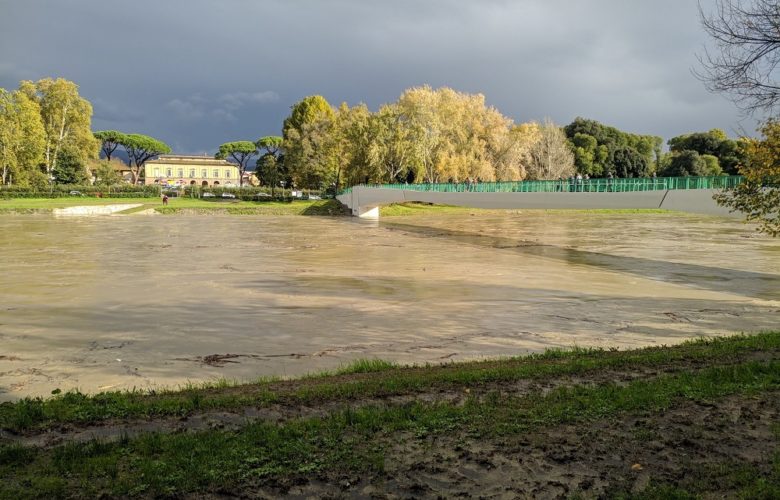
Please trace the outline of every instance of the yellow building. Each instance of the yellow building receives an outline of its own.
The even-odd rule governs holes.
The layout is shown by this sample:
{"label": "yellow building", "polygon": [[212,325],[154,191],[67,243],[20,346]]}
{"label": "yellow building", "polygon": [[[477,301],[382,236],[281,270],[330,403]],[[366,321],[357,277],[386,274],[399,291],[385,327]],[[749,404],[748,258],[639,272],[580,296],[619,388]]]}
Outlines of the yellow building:
{"label": "yellow building", "polygon": [[225,160],[217,159],[209,156],[161,155],[156,159],[145,162],[145,185],[159,184],[171,186],[197,185],[202,186],[238,186],[240,181],[238,166]]}

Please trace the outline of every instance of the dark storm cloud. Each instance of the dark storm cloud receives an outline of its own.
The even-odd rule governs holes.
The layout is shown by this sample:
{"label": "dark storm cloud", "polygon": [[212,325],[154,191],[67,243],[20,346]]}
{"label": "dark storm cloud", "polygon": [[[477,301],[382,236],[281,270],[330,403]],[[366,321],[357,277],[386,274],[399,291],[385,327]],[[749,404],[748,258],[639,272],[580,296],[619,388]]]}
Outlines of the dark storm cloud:
{"label": "dark storm cloud", "polygon": [[[323,0],[183,0],[122,2],[101,0],[0,0],[0,87],[14,88],[20,79],[60,76],[76,81],[94,107],[94,129],[110,128],[147,133],[167,141],[179,152],[213,151],[221,142],[277,134],[290,106],[305,95],[322,93],[332,104],[366,102],[371,108],[395,100],[406,87],[427,84],[486,94],[487,101],[518,122],[549,117],[564,125],[577,116],[590,117],[627,130],[670,137],[681,133],[718,127],[733,132],[740,127],[738,112],[724,97],[708,94],[690,72],[696,63],[695,55],[706,41],[693,0],[626,2],[621,0],[431,1]],[[741,124],[751,132],[753,123]]]}

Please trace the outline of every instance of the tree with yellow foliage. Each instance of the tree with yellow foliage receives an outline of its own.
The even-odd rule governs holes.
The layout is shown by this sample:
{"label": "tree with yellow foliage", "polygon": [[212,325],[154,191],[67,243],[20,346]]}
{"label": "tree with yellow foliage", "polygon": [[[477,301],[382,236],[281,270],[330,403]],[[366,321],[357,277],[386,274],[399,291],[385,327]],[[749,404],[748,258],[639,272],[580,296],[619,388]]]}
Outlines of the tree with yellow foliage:
{"label": "tree with yellow foliage", "polygon": [[500,180],[519,180],[525,175],[519,161],[521,155],[514,142],[516,135],[511,133],[512,121],[492,107],[486,106],[484,95],[462,93],[446,87],[437,89],[424,86],[407,90],[401,96],[397,104],[403,119],[400,123],[410,128],[410,161],[425,182],[460,181],[470,178],[478,178],[485,181]]}
{"label": "tree with yellow foliage", "polygon": [[38,104],[23,92],[0,89],[0,184],[12,184],[26,186],[44,181],[43,175],[38,168],[43,159],[45,147],[45,134]]}
{"label": "tree with yellow foliage", "polygon": [[733,189],[720,194],[715,197],[719,204],[744,213],[747,220],[758,223],[758,230],[776,237],[780,234],[780,121],[773,119],[766,122],[760,130],[764,138],[758,140],[746,140],[746,150],[748,158],[748,163],[740,168],[740,172],[745,178],[744,182]]}
{"label": "tree with yellow foliage", "polygon": [[35,82],[22,80],[19,90],[38,103],[45,132],[44,166],[48,175],[56,168],[61,152],[67,149],[70,154],[75,154],[82,161],[97,157],[100,146],[99,142],[93,135],[91,129],[92,105],[78,94],[78,86],[74,82],[64,79],[45,78]]}

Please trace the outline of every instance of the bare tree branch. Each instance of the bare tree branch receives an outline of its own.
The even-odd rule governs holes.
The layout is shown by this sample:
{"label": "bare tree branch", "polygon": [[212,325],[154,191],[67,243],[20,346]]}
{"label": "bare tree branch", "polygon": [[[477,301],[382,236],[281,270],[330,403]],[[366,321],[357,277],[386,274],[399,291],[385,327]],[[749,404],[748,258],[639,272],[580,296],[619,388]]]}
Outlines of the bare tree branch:
{"label": "bare tree branch", "polygon": [[780,59],[780,2],[776,0],[717,0],[714,11],[708,14],[699,3],[699,10],[702,26],[714,42],[714,50],[705,49],[697,57],[701,66],[701,70],[694,70],[694,74],[703,81],[709,91],[729,94],[736,105],[749,114],[761,111],[773,112],[780,104],[780,83],[776,79],[776,72]]}

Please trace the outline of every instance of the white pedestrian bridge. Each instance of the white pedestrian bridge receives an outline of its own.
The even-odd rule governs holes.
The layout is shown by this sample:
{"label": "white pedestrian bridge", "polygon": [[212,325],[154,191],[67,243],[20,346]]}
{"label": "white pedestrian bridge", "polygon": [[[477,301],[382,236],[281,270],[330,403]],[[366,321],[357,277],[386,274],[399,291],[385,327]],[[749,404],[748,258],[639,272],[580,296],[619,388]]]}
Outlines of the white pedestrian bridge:
{"label": "white pedestrian bridge", "polygon": [[394,203],[417,202],[490,209],[660,209],[721,216],[742,217],[740,213],[733,213],[727,208],[718,205],[713,198],[714,194],[735,186],[743,180],[738,175],[710,177],[634,178],[624,179],[605,179],[479,183],[401,184],[369,185],[359,185],[345,190],[336,198],[351,209],[353,215],[364,218],[378,219],[380,206]]}

